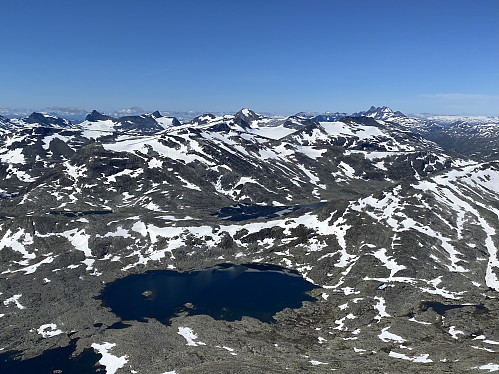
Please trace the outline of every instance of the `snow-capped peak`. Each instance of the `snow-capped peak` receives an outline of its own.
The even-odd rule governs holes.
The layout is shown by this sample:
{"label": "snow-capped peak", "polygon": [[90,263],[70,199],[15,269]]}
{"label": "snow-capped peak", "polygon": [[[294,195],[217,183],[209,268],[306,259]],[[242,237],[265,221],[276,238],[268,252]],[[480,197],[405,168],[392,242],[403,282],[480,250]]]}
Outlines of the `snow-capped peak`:
{"label": "snow-capped peak", "polygon": [[386,106],[381,107],[377,107],[371,106],[371,108],[367,111],[360,112],[356,113],[353,113],[352,116],[357,117],[370,117],[381,120],[385,120],[389,119],[393,117],[405,117],[405,115],[399,111],[394,112],[392,109]]}
{"label": "snow-capped peak", "polygon": [[91,113],[86,116],[85,120],[90,122],[103,121],[112,119],[112,117],[105,115],[95,110],[94,109]]}
{"label": "snow-capped peak", "polygon": [[59,126],[64,127],[71,126],[71,122],[63,118],[43,113],[34,112],[24,119],[24,122],[31,124],[39,124],[47,126]]}
{"label": "snow-capped peak", "polygon": [[243,109],[242,109],[238,112],[235,115],[236,118],[239,118],[245,121],[249,124],[253,121],[258,120],[263,118],[263,116],[259,114],[256,113],[250,109],[245,108]]}

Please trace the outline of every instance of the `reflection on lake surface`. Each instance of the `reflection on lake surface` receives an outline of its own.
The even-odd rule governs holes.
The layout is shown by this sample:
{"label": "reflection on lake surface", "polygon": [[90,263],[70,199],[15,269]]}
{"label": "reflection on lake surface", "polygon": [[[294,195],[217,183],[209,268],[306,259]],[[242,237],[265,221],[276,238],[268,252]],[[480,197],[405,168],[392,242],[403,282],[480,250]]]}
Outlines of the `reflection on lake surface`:
{"label": "reflection on lake surface", "polygon": [[216,319],[221,319],[230,321],[239,320],[244,316],[250,316],[265,322],[272,322],[274,314],[286,308],[299,308],[303,302],[316,300],[305,293],[317,287],[303,278],[297,273],[277,266],[260,264],[230,265],[225,264],[198,271],[184,273],[168,270],[149,271],[143,274],[134,274],[110,283],[103,291],[101,297],[104,305],[110,307],[112,311],[124,320],[143,320],[147,318],[154,318],[167,325],[170,318],[181,312],[186,312],[190,315],[206,314]]}

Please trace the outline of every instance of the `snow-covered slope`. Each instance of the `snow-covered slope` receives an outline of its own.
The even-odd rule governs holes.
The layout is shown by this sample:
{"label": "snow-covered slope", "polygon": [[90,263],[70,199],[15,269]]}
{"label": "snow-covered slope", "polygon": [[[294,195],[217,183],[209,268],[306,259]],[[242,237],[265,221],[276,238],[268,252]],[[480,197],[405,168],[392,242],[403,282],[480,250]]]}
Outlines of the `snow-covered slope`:
{"label": "snow-covered slope", "polygon": [[400,112],[395,112],[389,108],[385,107],[379,108],[371,107],[369,111],[356,113],[352,116],[370,117],[383,120],[394,125],[398,125],[401,128],[419,134],[429,140],[436,143],[448,151],[459,153],[466,157],[470,157],[476,160],[484,159],[495,160],[499,158],[499,121],[497,117],[474,116],[443,116],[421,115],[406,116]]}
{"label": "snow-covered slope", "polygon": [[470,124],[463,122],[458,122],[448,126],[443,127],[438,131],[434,131],[426,135],[427,138],[442,145],[446,149],[463,154],[476,160],[499,160],[499,123]]}

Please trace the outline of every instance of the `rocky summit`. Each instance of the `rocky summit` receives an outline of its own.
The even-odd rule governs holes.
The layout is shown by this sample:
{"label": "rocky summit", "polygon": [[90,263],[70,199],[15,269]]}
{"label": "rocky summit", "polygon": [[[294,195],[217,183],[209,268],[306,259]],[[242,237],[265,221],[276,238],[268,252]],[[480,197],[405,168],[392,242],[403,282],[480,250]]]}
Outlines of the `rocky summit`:
{"label": "rocky summit", "polygon": [[[477,373],[499,370],[499,252],[499,124],[494,120],[477,124],[464,121],[448,124],[408,116],[387,108],[371,108],[364,113],[302,113],[289,117],[267,117],[245,108],[234,115],[215,116],[208,113],[186,122],[156,113],[115,118],[93,110],[81,124],[38,112],[24,118],[0,119],[0,373],[9,372],[5,365],[27,364],[57,350],[70,347],[69,360],[96,354],[96,364],[87,372],[128,373],[331,373]],[[157,270],[195,272],[222,265],[258,264],[284,268],[314,285],[299,308],[284,307],[268,322],[247,315],[231,321],[200,313],[189,313],[197,307],[190,301],[166,322],[153,318],[122,320],[101,298],[102,291],[118,279]],[[155,299],[154,289],[139,289],[146,301]]]}

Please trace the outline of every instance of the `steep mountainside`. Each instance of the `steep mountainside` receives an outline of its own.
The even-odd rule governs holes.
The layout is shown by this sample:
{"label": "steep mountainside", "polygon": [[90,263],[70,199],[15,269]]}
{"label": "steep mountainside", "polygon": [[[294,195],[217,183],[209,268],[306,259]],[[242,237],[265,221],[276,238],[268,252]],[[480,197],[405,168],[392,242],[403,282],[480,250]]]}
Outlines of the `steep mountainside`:
{"label": "steep mountainside", "polygon": [[[264,117],[246,108],[233,115],[203,115],[183,124],[159,113],[115,118],[94,111],[80,124],[37,114],[18,120],[0,119],[0,330],[0,350],[27,359],[53,348],[76,345],[75,356],[89,348],[105,352],[118,366],[118,373],[195,373],[206,372],[237,373],[331,372],[356,373],[367,368],[369,373],[411,373],[480,372],[499,367],[496,353],[499,342],[497,294],[499,290],[499,165],[493,155],[474,153],[472,160],[434,135],[452,129],[386,109],[372,108],[369,112],[318,121],[299,115],[281,119]],[[262,263],[278,265],[297,271],[318,287],[310,293],[317,300],[277,313],[271,325],[249,317],[233,322],[181,312],[166,325],[154,320],[122,321],[98,298],[105,285],[127,275],[155,269],[197,270],[224,263]],[[466,136],[456,126],[454,139]],[[479,130],[482,138],[494,133]]]}
{"label": "steep mountainside", "polygon": [[471,158],[477,161],[484,160],[495,160],[499,159],[499,119],[496,117],[473,116],[468,117],[464,116],[425,116],[409,117],[400,112],[395,112],[387,107],[376,108],[372,106],[368,111],[351,114],[355,117],[368,117],[398,125],[405,129],[419,134],[431,141],[439,145],[448,151],[458,153],[465,157]]}
{"label": "steep mountainside", "polygon": [[449,126],[445,127],[440,130],[427,135],[427,138],[436,142],[447,149],[460,153],[476,160],[499,160],[499,123],[490,122],[488,123],[472,124],[465,122],[457,122]]}

